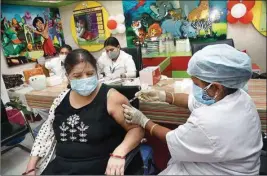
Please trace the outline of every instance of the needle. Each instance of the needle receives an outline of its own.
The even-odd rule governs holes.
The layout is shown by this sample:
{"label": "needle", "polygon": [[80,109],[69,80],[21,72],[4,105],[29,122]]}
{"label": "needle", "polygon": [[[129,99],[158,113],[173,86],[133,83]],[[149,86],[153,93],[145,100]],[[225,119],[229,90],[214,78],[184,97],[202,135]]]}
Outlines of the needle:
{"label": "needle", "polygon": [[130,101],[129,99],[129,103],[133,102],[134,100],[138,98],[139,97],[136,97],[132,98]]}
{"label": "needle", "polygon": [[[129,100],[129,103],[131,103],[138,98],[136,95],[135,97]],[[139,90],[141,90],[141,87],[138,87]]]}

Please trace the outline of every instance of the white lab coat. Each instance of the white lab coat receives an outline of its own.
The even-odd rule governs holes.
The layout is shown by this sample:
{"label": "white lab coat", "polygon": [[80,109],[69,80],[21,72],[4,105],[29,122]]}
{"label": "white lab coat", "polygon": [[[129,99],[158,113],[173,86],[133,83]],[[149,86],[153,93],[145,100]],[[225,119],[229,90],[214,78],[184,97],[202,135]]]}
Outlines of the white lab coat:
{"label": "white lab coat", "polygon": [[[120,54],[117,60],[114,62],[110,59],[106,52],[103,52],[99,59],[98,58],[97,64],[98,68],[98,72],[99,74],[104,72],[106,77],[113,79],[120,78],[121,73],[125,73],[127,78],[132,78],[136,77],[136,67],[131,55],[128,54],[121,50],[120,49]],[[114,70],[113,74],[112,71],[112,70]]]}
{"label": "white lab coat", "polygon": [[65,58],[59,57],[54,57],[56,58],[52,58],[50,61],[46,61],[45,63],[45,67],[50,70],[57,76],[61,77],[61,78],[65,79],[65,73],[66,73],[63,65],[64,59]]}
{"label": "white lab coat", "polygon": [[185,124],[172,131],[167,134],[166,138],[169,150],[172,157],[168,164],[168,167],[160,174],[165,175],[224,175],[228,174],[235,175],[256,175],[259,173],[260,161],[260,154],[262,146],[261,127],[260,119],[254,103],[248,94],[244,90],[239,90],[233,94],[227,96],[220,101],[210,106],[203,105],[197,102],[191,94],[189,97],[189,102],[188,106],[191,112],[191,115]]}

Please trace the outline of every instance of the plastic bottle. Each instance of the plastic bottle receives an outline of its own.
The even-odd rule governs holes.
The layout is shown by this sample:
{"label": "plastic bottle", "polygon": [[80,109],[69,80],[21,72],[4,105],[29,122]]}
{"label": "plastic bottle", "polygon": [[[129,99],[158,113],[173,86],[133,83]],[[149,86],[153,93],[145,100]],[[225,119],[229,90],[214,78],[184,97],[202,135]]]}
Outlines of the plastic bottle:
{"label": "plastic bottle", "polygon": [[191,50],[189,38],[187,38],[186,41],[186,45],[185,50],[186,52],[190,52]]}
{"label": "plastic bottle", "polygon": [[159,53],[161,53],[165,52],[165,45],[164,47],[162,38],[159,38]]}
{"label": "plastic bottle", "polygon": [[145,44],[142,44],[141,49],[142,55],[146,55],[147,53],[147,49]]}

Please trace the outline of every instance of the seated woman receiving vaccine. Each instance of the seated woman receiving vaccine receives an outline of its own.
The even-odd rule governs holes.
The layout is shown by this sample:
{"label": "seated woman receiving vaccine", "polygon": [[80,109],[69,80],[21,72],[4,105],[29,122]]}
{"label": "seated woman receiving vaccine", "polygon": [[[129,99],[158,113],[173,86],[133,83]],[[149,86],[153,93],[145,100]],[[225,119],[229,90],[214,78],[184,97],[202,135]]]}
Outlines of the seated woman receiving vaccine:
{"label": "seated woman receiving vaccine", "polygon": [[61,93],[54,101],[51,107],[48,119],[45,121],[36,138],[33,146],[30,159],[25,174],[32,175],[43,173],[41,175],[106,175],[141,174],[136,172],[142,167],[142,159],[140,155],[136,155],[129,165],[125,162],[125,156],[136,147],[138,146],[144,135],[143,131],[139,126],[127,124],[124,119],[122,104],[128,104],[128,100],[121,94],[115,90],[109,88],[104,84],[100,84],[98,80],[97,74],[96,60],[87,50],[81,49],[77,49],[68,54],[65,60],[64,65],[71,88]]}
{"label": "seated woman receiving vaccine", "polygon": [[98,60],[98,73],[102,76],[108,79],[125,78],[135,78],[136,76],[136,67],[131,55],[128,54],[121,50],[120,47],[119,41],[115,38],[113,37],[109,37],[105,42],[104,44],[105,50],[102,54]]}

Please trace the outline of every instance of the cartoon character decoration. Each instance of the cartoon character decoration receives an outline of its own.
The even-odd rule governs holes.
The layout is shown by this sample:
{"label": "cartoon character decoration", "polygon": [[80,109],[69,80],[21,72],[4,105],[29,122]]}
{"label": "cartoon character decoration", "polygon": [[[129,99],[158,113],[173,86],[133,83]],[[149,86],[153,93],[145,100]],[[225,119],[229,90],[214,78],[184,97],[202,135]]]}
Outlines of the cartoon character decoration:
{"label": "cartoon character decoration", "polygon": [[32,25],[32,20],[31,13],[28,11],[26,11],[23,17],[25,24],[26,24],[30,26]]}
{"label": "cartoon character decoration", "polygon": [[194,9],[189,13],[188,17],[188,21],[192,22],[193,21],[200,20],[204,19],[204,20],[208,19],[209,13],[209,1],[207,0],[200,0],[200,2],[199,6]]}
{"label": "cartoon character decoration", "polygon": [[35,30],[32,29],[31,31],[42,36],[44,40],[43,44],[44,56],[52,56],[56,55],[56,49],[54,47],[52,40],[49,36],[48,25],[48,19],[46,18],[44,22],[44,19],[41,17],[37,17],[39,16],[35,17],[33,21],[33,26],[37,29]]}
{"label": "cartoon character decoration", "polygon": [[56,14],[56,15],[52,17],[48,24],[49,24],[49,35],[50,37],[53,41],[53,43],[59,43],[60,47],[61,46],[63,45],[63,41],[62,28],[61,19],[59,18],[59,14]]}
{"label": "cartoon character decoration", "polygon": [[148,29],[148,38],[156,37],[160,37],[162,33],[162,30],[159,24],[157,23],[155,23],[151,25]]}
{"label": "cartoon character decoration", "polygon": [[[3,53],[7,62],[8,66],[13,66],[36,61],[36,59],[42,56],[52,56],[56,54],[56,48],[59,48],[64,42],[64,37],[63,34],[60,40],[56,43],[53,39],[57,38],[51,30],[52,27],[50,23],[56,26],[59,21],[60,23],[60,18],[52,23],[53,17],[59,17],[58,9],[38,7],[19,6],[9,5],[4,4],[1,8],[1,39],[2,43]],[[12,11],[9,10],[12,9]],[[59,31],[56,32],[59,33]]]}
{"label": "cartoon character decoration", "polygon": [[9,24],[6,18],[7,17],[2,17],[2,12],[1,15],[1,34],[2,34],[6,31],[4,30],[9,28]]}
{"label": "cartoon character decoration", "polygon": [[150,10],[153,12],[151,16],[155,21],[160,21],[162,20],[168,15],[168,11],[173,9],[173,4],[172,6],[171,2],[167,1],[156,1],[156,3],[154,3],[151,5],[150,6]]}
{"label": "cartoon character decoration", "polygon": [[199,35],[201,30],[204,30],[205,34],[204,37],[206,37],[206,35],[212,35],[212,22],[211,20],[207,20],[201,19],[203,20],[197,20],[193,22],[192,21],[192,26],[195,30],[196,28],[196,35]]}
{"label": "cartoon character decoration", "polygon": [[77,20],[76,26],[76,30],[78,38],[78,40],[83,41],[92,40],[96,37],[93,33],[89,32],[86,26],[87,26],[86,23],[86,21],[85,20],[81,18],[82,19]]}
{"label": "cartoon character decoration", "polygon": [[18,22],[15,18],[13,18],[11,23],[12,25],[12,27],[14,27],[16,31],[22,30],[21,29],[21,27]]}
{"label": "cartoon character decoration", "polygon": [[139,37],[139,33],[142,29],[143,30],[145,29],[143,28],[140,20],[136,20],[138,21],[133,21],[132,25],[131,26],[137,37],[138,35]]}
{"label": "cartoon character decoration", "polygon": [[34,41],[33,36],[29,27],[25,25],[24,26],[24,30],[26,38],[27,43],[29,44],[34,43]]}
{"label": "cartoon character decoration", "polygon": [[143,44],[147,35],[146,30],[146,28],[141,24],[141,20],[136,20],[135,22],[134,20],[131,26],[136,35],[136,39],[134,39],[134,43],[139,44]]}
{"label": "cartoon character decoration", "polygon": [[[22,42],[18,37],[18,33],[16,30],[20,29],[20,27],[14,25],[14,24],[18,25],[17,20],[16,22],[15,18],[12,18],[13,22],[13,24],[6,19],[6,17],[3,17],[2,12],[1,15],[1,31],[3,52],[5,57],[7,57],[11,55],[17,55],[25,49],[26,47],[25,43]],[[11,58],[6,61],[11,62]],[[15,61],[18,62],[20,61]]]}
{"label": "cartoon character decoration", "polygon": [[129,22],[126,23],[127,27],[127,40],[128,46],[131,41],[130,46],[144,43],[152,39],[164,40],[168,38],[174,38],[178,39],[185,38],[189,38],[192,40],[203,40],[207,38],[210,38],[215,41],[221,39],[225,39],[227,27],[226,22],[226,2],[219,3],[214,1],[202,0],[198,0],[190,2],[188,1],[166,1],[154,0],[146,1],[148,0],[136,1],[136,2],[124,0],[123,3],[124,14]]}
{"label": "cartoon character decoration", "polygon": [[193,28],[192,23],[185,20],[181,20],[175,21],[171,19],[167,20],[166,20],[162,23],[161,28],[163,29],[163,33],[168,33],[172,34],[173,37],[178,38],[184,38],[188,37],[192,38],[196,37],[196,30]]}
{"label": "cartoon character decoration", "polygon": [[183,9],[181,8],[177,8],[179,9],[172,9],[168,11],[170,12],[168,12],[171,17],[174,21],[181,20],[184,18]]}

